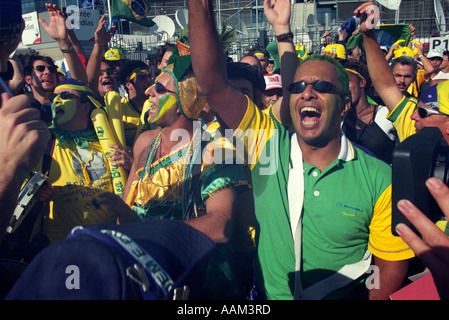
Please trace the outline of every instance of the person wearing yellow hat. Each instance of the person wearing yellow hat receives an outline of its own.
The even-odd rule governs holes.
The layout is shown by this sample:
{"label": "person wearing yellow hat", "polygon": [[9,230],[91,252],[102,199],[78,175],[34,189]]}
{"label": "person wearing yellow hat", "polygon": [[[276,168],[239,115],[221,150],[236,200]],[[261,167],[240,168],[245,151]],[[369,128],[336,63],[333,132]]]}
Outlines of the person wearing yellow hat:
{"label": "person wearing yellow hat", "polygon": [[122,49],[121,48],[113,47],[106,51],[104,55],[104,59],[114,67],[115,73],[114,72],[115,78],[116,86],[115,90],[119,93],[121,97],[125,97],[126,95],[126,91],[123,84],[121,82],[119,76],[122,67],[125,63],[126,62],[124,53]]}

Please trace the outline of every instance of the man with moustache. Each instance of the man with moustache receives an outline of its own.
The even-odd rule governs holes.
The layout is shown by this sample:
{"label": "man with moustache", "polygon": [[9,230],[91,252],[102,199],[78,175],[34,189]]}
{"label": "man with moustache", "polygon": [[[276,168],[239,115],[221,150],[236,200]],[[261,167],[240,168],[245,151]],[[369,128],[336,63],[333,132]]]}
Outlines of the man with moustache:
{"label": "man with moustache", "polygon": [[[198,83],[209,105],[225,125],[234,130],[237,141],[244,138],[255,198],[257,253],[255,265],[255,286],[251,296],[255,299],[362,299],[389,299],[389,295],[401,286],[407,271],[407,259],[414,255],[403,241],[392,236],[390,223],[391,215],[391,169],[387,164],[369,155],[351,143],[341,132],[341,121],[350,104],[347,73],[338,61],[327,56],[316,55],[304,60],[298,69],[287,60],[296,57],[290,25],[290,0],[264,0],[265,15],[276,33],[284,89],[288,89],[289,94],[284,94],[280,110],[272,109],[269,115],[258,109],[251,100],[232,86],[226,76],[225,63],[219,44],[214,19],[213,2],[209,0],[189,0],[189,32],[193,66]],[[373,254],[380,287],[366,287],[364,283],[369,271]],[[293,82],[288,81],[291,70],[295,73]],[[288,132],[293,123],[294,135]]]}
{"label": "man with moustache", "polygon": [[[367,64],[371,79],[374,87],[382,99],[389,111],[387,117],[393,124],[398,134],[399,141],[401,142],[425,127],[438,127],[442,133],[445,140],[449,143],[449,104],[448,97],[449,79],[443,82],[438,84],[433,88],[435,101],[427,101],[427,94],[432,91],[425,91],[422,95],[420,100],[408,96],[395,85],[395,78],[388,69],[388,65],[385,60],[381,60],[381,52],[372,30],[366,27],[364,22],[361,27],[367,60]],[[367,7],[362,7],[359,12],[364,13]],[[370,1],[366,6],[373,5]]]}

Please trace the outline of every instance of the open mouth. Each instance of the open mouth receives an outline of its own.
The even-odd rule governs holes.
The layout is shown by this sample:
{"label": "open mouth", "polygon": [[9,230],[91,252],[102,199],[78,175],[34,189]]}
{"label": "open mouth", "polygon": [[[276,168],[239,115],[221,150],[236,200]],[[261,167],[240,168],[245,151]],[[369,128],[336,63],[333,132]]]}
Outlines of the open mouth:
{"label": "open mouth", "polygon": [[62,117],[65,113],[66,112],[62,109],[64,108],[58,107],[56,107],[55,110],[55,118],[60,117]]}
{"label": "open mouth", "polygon": [[45,78],[41,80],[41,83],[44,85],[53,85],[53,81],[50,79]]}
{"label": "open mouth", "polygon": [[158,110],[158,108],[155,104],[151,103],[151,107],[149,108],[149,112],[152,113],[156,113]]}
{"label": "open mouth", "polygon": [[112,81],[108,80],[104,81],[102,83],[103,86],[111,86],[111,88],[113,84]]}
{"label": "open mouth", "polygon": [[319,122],[321,115],[321,114],[320,110],[314,107],[310,106],[306,106],[306,107],[301,108],[300,113],[301,121],[303,125],[313,125]]}

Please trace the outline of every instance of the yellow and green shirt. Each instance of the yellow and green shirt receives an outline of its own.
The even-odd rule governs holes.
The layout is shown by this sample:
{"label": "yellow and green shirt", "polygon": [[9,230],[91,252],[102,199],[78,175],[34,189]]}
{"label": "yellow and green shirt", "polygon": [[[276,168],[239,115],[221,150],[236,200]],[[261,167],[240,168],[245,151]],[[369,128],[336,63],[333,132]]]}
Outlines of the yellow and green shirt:
{"label": "yellow and green shirt", "polygon": [[[109,163],[102,151],[101,144],[97,141],[89,141],[87,148],[78,148],[73,141],[69,141],[60,146],[56,138],[56,144],[53,151],[50,169],[48,177],[48,182],[52,185],[53,191],[49,203],[50,212],[46,218],[44,228],[44,232],[49,238],[51,242],[61,240],[67,236],[74,226],[84,226],[101,223],[116,223],[116,216],[105,210],[95,207],[92,202],[93,198],[100,192],[113,192]],[[42,168],[42,161],[36,168]]]}
{"label": "yellow and green shirt", "polygon": [[416,133],[417,131],[414,125],[416,121],[411,119],[411,116],[415,110],[418,102],[416,98],[404,96],[397,106],[393,110],[387,114],[387,119],[391,121],[397,132],[400,143],[410,136]]}
{"label": "yellow and green shirt", "polygon": [[[380,258],[393,261],[407,259],[414,255],[401,238],[391,235],[391,167],[354,146],[343,135],[341,152],[337,159],[322,172],[315,167],[304,163],[304,200],[302,216],[302,255],[301,280],[304,288],[326,278],[344,265],[361,261],[367,249]],[[294,243],[292,234],[287,186],[289,177],[291,137],[288,131],[275,117],[271,111],[270,116],[259,110],[249,98],[247,111],[235,135],[239,139],[244,138],[246,158],[250,165],[252,182],[255,199],[257,245],[258,253],[255,268],[256,283],[267,299],[293,299],[295,264],[295,256]],[[336,298],[348,295],[338,290],[326,298]],[[238,141],[235,148],[239,149]]]}

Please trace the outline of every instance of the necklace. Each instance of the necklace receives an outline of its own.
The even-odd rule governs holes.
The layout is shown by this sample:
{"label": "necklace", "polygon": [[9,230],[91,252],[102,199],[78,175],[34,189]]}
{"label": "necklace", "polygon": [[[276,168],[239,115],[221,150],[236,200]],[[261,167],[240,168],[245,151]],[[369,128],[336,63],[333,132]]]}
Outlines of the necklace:
{"label": "necklace", "polygon": [[75,154],[79,161],[81,166],[85,182],[86,182],[86,185],[90,185],[91,184],[91,180],[89,174],[87,170],[87,167],[92,158],[93,154],[93,148],[89,157],[85,163],[83,163],[79,154],[78,155],[78,151],[75,151]]}
{"label": "necklace", "polygon": [[365,108],[358,112],[356,112],[356,115],[359,115],[360,114],[367,109],[373,106],[371,104],[367,104],[369,105],[365,107]]}
{"label": "necklace", "polygon": [[[173,164],[179,162],[176,172],[177,176],[176,180],[172,182],[168,178],[168,183],[164,185],[161,170],[163,168],[162,161],[161,146],[162,134],[161,129],[149,149],[140,180],[138,191],[144,210],[148,213],[147,209],[151,207],[150,201],[145,201],[145,195],[149,194],[150,188],[163,188],[163,196],[157,199],[160,202],[172,202],[172,206],[161,218],[165,217],[169,214],[174,212],[177,200],[179,199],[179,195],[181,195],[182,212],[184,212],[184,183],[187,178],[187,174],[189,166],[192,162],[193,152],[193,144],[195,136],[190,142],[187,148],[181,148],[178,152],[179,158],[174,160]],[[151,164],[155,162],[154,160],[157,153],[159,163],[152,167],[155,171],[152,178],[150,174],[152,165]],[[154,175],[159,175],[160,183],[154,182]],[[182,155],[185,149],[185,154],[183,157]],[[160,164],[159,168],[155,167]],[[176,153],[171,156],[174,157]],[[146,176],[146,182],[144,179]]]}

